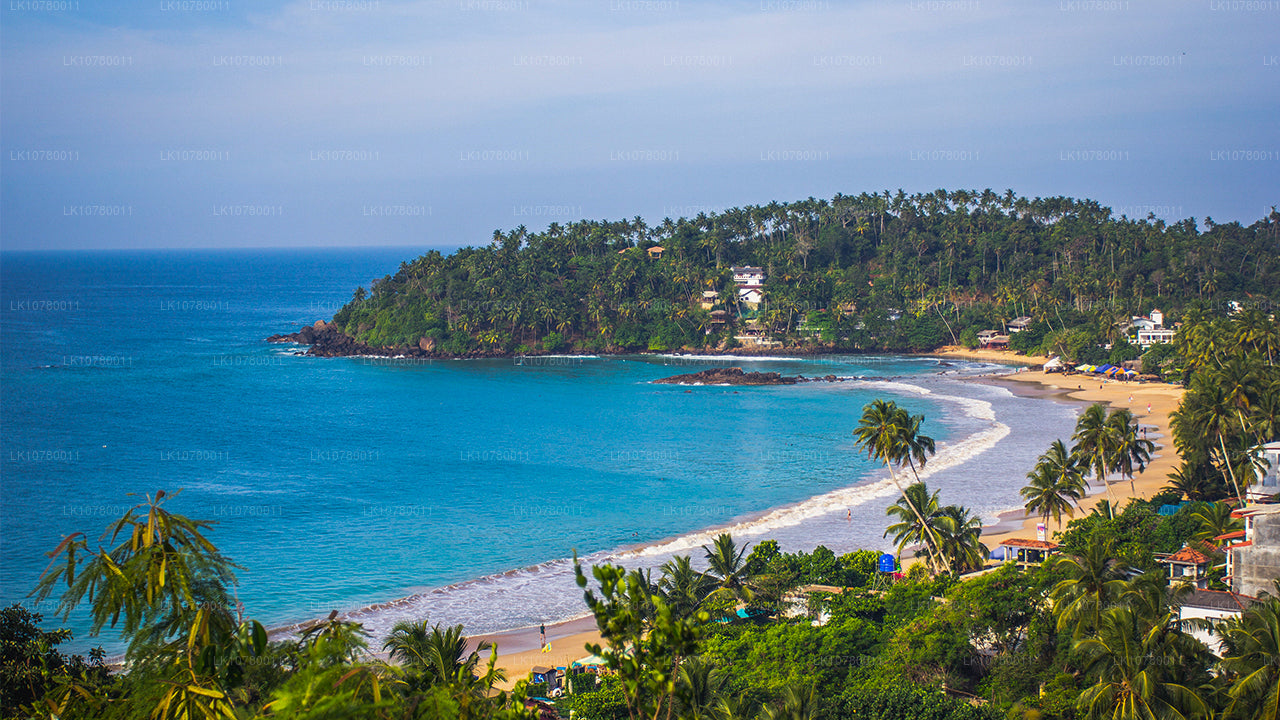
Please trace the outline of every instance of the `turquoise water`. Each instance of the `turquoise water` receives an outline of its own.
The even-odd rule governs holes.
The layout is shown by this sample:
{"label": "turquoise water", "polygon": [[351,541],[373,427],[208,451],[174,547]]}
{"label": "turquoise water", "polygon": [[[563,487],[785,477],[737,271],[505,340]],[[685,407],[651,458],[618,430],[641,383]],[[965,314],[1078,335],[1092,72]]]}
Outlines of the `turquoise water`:
{"label": "turquoise water", "polygon": [[[941,442],[930,480],[945,496],[988,515],[1015,505],[1025,471],[1053,437],[1069,432],[1075,410],[955,378],[994,367],[921,358],[865,357],[745,360],[648,356],[415,362],[368,358],[320,359],[295,356],[293,347],[267,344],[262,338],[332,315],[358,285],[388,273],[417,252],[403,249],[359,250],[4,254],[1,280],[0,393],[0,603],[23,602],[48,560],[42,555],[72,530],[96,534],[134,501],[126,494],[183,489],[171,509],[220,523],[210,537],[242,566],[238,594],[248,613],[271,625],[299,621],[340,608],[382,632],[398,617],[463,623],[474,633],[567,618],[583,611],[563,559],[572,553],[650,567],[706,541],[706,529],[730,526],[747,541],[776,536],[787,549],[883,547],[883,507],[893,500],[879,469],[854,451],[850,433],[866,401],[886,395],[928,418],[925,429]],[[652,379],[728,364],[787,373],[865,378],[845,383],[734,389],[649,384]],[[368,605],[411,596],[393,607],[361,612]]]}

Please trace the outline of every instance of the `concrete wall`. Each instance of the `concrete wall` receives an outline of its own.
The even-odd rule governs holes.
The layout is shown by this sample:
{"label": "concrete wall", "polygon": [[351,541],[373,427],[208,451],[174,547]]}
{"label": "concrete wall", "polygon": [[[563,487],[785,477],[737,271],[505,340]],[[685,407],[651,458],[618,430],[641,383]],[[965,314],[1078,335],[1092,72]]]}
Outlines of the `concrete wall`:
{"label": "concrete wall", "polygon": [[1232,584],[1234,590],[1239,593],[1256,597],[1264,591],[1273,595],[1277,592],[1274,583],[1275,579],[1280,579],[1280,513],[1253,516],[1252,546],[1233,551],[1234,561]]}

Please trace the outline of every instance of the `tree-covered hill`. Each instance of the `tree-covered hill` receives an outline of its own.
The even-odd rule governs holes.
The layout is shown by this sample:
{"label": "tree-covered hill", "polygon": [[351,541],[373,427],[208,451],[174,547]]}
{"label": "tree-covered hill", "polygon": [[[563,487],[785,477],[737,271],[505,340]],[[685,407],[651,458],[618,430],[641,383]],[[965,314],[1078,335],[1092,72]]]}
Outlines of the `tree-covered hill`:
{"label": "tree-covered hill", "polygon": [[[539,234],[521,226],[509,232],[495,231],[490,245],[462,249],[447,257],[435,251],[403,263],[397,272],[356,291],[352,300],[332,317],[339,330],[374,348],[418,347],[445,354],[499,354],[550,351],[610,352],[735,347],[743,332],[782,342],[789,349],[868,351],[926,350],[957,342],[966,328],[995,327],[1024,314],[1038,321],[1031,338],[1066,344],[1062,334],[1081,327],[1099,343],[1114,339],[1116,322],[1157,307],[1173,318],[1192,303],[1280,301],[1280,212],[1246,225],[1187,219],[1170,225],[1161,220],[1118,218],[1097,202],[1060,197],[1027,199],[1011,192],[939,190],[929,194],[881,193],[745,207],[650,225],[642,219],[553,224]],[[739,301],[732,266],[760,266],[766,273],[762,300],[757,308]],[[705,291],[718,292],[713,304],[703,304]]]}

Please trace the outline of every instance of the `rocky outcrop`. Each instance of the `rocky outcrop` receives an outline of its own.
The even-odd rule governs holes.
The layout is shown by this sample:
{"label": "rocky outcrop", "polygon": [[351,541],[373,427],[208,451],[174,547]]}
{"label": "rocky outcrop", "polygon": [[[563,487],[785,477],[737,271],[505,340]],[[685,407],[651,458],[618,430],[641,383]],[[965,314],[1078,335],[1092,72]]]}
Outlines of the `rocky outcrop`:
{"label": "rocky outcrop", "polygon": [[678,375],[653,381],[659,384],[731,385],[784,385],[795,384],[798,379],[794,377],[787,377],[775,372],[745,372],[740,368],[732,367],[730,368],[713,368],[694,373]]}
{"label": "rocky outcrop", "polygon": [[289,342],[312,346],[305,354],[322,357],[336,357],[362,355],[388,355],[388,350],[384,348],[374,348],[358,341],[343,332],[335,325],[319,321],[313,325],[303,327],[296,333],[274,335],[267,338],[268,342],[284,343]]}

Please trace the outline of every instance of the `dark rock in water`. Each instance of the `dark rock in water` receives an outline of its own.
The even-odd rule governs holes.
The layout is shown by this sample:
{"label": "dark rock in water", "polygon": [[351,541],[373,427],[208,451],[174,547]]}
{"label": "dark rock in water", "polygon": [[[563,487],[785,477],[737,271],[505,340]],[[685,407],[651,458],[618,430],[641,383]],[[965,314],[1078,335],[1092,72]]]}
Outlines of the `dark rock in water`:
{"label": "dark rock in water", "polygon": [[387,355],[386,349],[373,347],[358,342],[338,329],[334,324],[318,323],[311,326],[305,326],[295,333],[275,335],[267,338],[267,342],[290,342],[312,346],[305,354],[322,357],[336,357],[362,355]]}
{"label": "dark rock in water", "polygon": [[732,368],[713,368],[695,373],[679,375],[653,381],[659,384],[733,385],[788,385],[797,383],[799,378],[783,376],[775,371],[766,373],[754,372],[745,373],[741,368]]}
{"label": "dark rock in water", "polygon": [[744,372],[741,368],[732,367],[728,368],[713,368],[695,373],[683,374],[653,381],[658,384],[726,385],[788,385],[809,382],[839,382],[840,378],[830,374],[820,378],[808,378],[802,375],[794,377],[784,376],[776,372]]}

